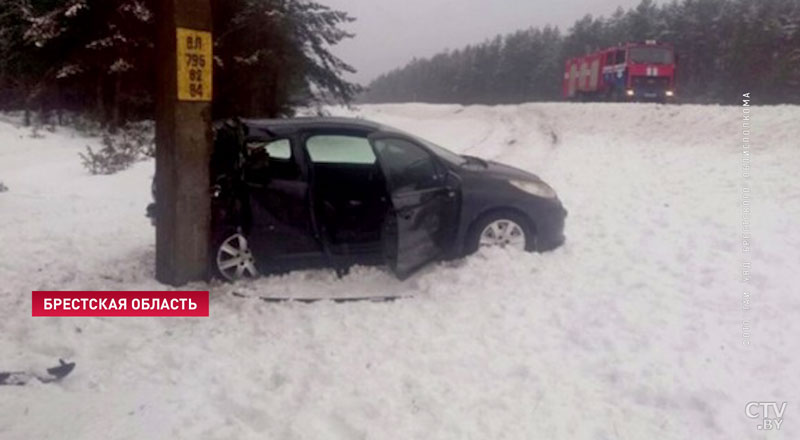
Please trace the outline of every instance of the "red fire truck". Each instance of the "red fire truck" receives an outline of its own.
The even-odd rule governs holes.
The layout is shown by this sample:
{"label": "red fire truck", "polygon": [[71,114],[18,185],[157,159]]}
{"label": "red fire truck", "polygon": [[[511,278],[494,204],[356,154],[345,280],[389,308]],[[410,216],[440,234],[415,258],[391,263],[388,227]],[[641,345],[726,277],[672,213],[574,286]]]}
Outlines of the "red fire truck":
{"label": "red fire truck", "polygon": [[636,101],[651,101],[662,102],[671,101],[675,96],[675,76],[676,68],[674,52],[672,46],[651,40],[641,43],[628,43],[567,60],[565,68],[563,84],[563,94],[566,99],[621,101],[625,100]]}

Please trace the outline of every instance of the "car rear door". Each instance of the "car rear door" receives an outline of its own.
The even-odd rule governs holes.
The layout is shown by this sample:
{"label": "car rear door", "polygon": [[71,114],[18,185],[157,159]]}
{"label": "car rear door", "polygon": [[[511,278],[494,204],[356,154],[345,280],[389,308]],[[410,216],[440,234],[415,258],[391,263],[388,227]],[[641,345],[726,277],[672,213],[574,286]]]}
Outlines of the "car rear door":
{"label": "car rear door", "polygon": [[417,269],[441,256],[449,244],[449,240],[455,227],[456,209],[456,190],[447,185],[447,170],[431,152],[411,139],[392,133],[375,133],[369,137],[386,181],[387,189],[391,199],[392,208],[385,221],[383,234],[384,250],[388,263],[399,278],[406,278]]}
{"label": "car rear door", "polygon": [[251,215],[252,229],[250,236],[254,250],[260,260],[267,260],[296,255],[318,254],[322,252],[321,246],[315,238],[315,233],[311,219],[307,177],[303,172],[291,138],[284,137],[265,140],[261,139],[251,139],[246,142],[247,156],[244,177],[244,181],[247,186],[248,202]]}

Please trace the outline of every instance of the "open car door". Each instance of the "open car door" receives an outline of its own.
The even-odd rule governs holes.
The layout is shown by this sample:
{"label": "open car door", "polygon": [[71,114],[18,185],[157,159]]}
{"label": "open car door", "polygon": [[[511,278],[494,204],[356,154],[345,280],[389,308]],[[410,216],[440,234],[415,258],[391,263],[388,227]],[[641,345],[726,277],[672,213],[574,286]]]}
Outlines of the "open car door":
{"label": "open car door", "polygon": [[427,263],[436,259],[442,255],[455,228],[454,220],[457,214],[457,190],[448,186],[446,169],[433,154],[413,140],[399,134],[378,132],[369,137],[385,179],[392,206],[386,216],[383,231],[383,245],[387,262],[398,277],[404,279]]}

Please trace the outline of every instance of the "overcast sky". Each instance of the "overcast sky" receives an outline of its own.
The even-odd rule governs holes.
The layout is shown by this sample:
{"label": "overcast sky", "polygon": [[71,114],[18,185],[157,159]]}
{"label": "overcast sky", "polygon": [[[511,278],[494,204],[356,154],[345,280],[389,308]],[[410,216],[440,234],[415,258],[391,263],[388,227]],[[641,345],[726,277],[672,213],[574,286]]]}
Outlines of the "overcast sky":
{"label": "overcast sky", "polygon": [[336,9],[344,10],[358,20],[346,28],[356,34],[355,38],[346,41],[335,47],[333,51],[338,56],[358,69],[358,73],[349,79],[365,84],[380,74],[403,65],[415,57],[427,57],[446,49],[456,49],[472,43],[478,43],[496,35],[548,24],[557,25],[564,31],[576,20],[587,14],[610,16],[619,5],[626,9],[637,5],[640,0],[317,0]]}

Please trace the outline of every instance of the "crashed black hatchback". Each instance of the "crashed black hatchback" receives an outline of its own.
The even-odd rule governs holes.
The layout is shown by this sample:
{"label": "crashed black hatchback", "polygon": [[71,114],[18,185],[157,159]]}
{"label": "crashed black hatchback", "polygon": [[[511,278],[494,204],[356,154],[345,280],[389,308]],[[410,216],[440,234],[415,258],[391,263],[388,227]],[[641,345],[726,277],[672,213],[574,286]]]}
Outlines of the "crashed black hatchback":
{"label": "crashed black hatchback", "polygon": [[[533,174],[499,163],[456,154],[420,138],[386,126],[360,119],[334,118],[299,118],[263,120],[232,120],[217,125],[211,164],[212,188],[212,266],[217,275],[230,280],[257,276],[261,273],[313,267],[332,267],[340,272],[355,264],[388,265],[401,280],[430,261],[464,256],[483,246],[511,247],[528,251],[546,251],[562,245],[566,212],[553,189]],[[151,204],[148,213],[156,212]]]}

